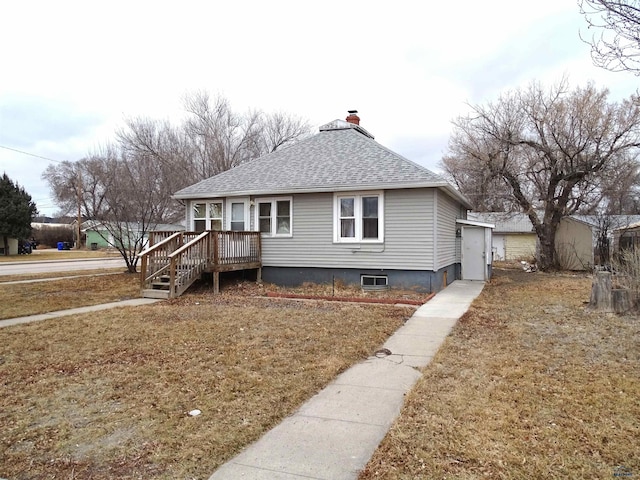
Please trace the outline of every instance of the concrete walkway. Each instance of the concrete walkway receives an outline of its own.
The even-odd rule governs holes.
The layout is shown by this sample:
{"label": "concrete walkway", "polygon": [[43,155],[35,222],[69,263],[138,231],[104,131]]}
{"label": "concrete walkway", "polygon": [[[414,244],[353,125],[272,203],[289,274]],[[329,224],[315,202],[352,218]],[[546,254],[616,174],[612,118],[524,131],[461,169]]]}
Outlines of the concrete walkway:
{"label": "concrete walkway", "polygon": [[66,310],[49,312],[47,313],[28,316],[2,320],[0,320],[0,328],[15,325],[45,320],[53,318],[71,315],[99,311],[119,307],[123,307],[145,305],[161,301],[157,299],[137,298],[128,300],[75,308]]}
{"label": "concrete walkway", "polygon": [[303,405],[293,416],[289,417],[215,472],[209,480],[255,479],[284,480],[353,480],[366,464],[400,412],[405,396],[422,374],[414,367],[422,367],[428,364],[457,321],[483,289],[484,282],[456,281],[418,309],[410,319],[390,337],[383,347],[392,353],[374,356],[344,372],[333,382]]}

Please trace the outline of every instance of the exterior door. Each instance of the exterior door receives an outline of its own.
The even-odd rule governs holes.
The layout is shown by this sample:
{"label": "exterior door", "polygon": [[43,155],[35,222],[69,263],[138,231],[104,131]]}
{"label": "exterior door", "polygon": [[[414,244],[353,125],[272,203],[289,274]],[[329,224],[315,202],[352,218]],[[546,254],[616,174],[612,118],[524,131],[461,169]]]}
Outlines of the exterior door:
{"label": "exterior door", "polygon": [[485,234],[484,228],[478,227],[464,226],[462,240],[462,274],[463,280],[480,280],[484,281],[486,278],[486,257]]}
{"label": "exterior door", "polygon": [[232,231],[247,231],[250,229],[249,220],[249,203],[248,199],[229,199],[227,203],[227,207],[228,229]]}
{"label": "exterior door", "polygon": [[[249,198],[234,198],[227,201],[227,209],[228,229],[232,231],[241,232],[250,230],[249,207]],[[237,236],[228,237],[226,242],[223,247],[224,251],[224,255],[233,260],[234,263],[243,262],[242,258],[247,256],[250,249],[250,238],[247,236]]]}

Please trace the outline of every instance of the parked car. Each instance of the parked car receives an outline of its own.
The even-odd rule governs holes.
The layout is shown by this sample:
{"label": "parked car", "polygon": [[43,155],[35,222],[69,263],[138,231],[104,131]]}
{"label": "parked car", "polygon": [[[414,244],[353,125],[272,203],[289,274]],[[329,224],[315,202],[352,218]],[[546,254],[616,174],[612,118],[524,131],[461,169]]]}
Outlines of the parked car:
{"label": "parked car", "polygon": [[31,254],[32,252],[32,245],[30,241],[21,241],[23,242],[19,242],[18,250],[18,254]]}

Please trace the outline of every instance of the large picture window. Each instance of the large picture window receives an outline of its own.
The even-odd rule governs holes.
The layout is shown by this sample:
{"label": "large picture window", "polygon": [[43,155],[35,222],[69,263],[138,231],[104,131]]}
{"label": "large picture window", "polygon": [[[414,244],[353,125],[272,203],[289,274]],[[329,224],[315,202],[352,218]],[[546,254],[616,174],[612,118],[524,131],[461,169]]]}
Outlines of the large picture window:
{"label": "large picture window", "polygon": [[335,194],[334,199],[334,242],[383,242],[383,192],[373,192],[371,193],[345,194]]}
{"label": "large picture window", "polygon": [[258,224],[260,232],[265,236],[281,236],[286,237],[292,235],[292,198],[288,197],[286,198],[266,198],[256,200],[256,211],[257,219],[256,223]]}
{"label": "large picture window", "polygon": [[193,231],[198,232],[202,232],[206,230],[222,230],[223,220],[222,211],[222,201],[215,201],[211,202],[193,203]]}

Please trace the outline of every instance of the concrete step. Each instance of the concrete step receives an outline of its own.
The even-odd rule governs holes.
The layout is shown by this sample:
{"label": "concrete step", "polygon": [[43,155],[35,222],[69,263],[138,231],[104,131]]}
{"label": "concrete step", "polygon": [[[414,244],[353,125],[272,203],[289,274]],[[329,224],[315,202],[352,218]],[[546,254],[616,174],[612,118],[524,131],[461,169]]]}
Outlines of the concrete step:
{"label": "concrete step", "polygon": [[170,292],[168,290],[150,289],[143,289],[142,292],[142,298],[168,299],[169,297]]}

